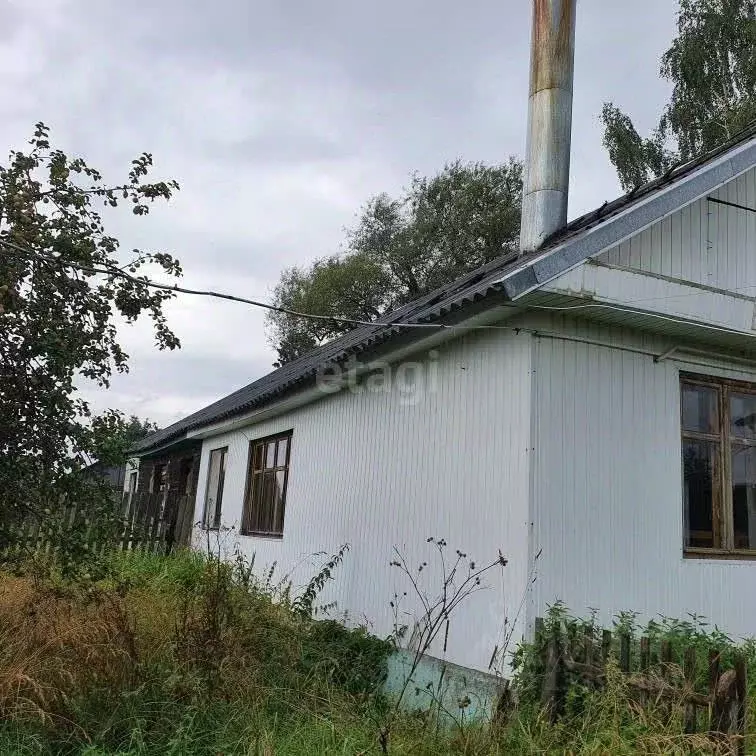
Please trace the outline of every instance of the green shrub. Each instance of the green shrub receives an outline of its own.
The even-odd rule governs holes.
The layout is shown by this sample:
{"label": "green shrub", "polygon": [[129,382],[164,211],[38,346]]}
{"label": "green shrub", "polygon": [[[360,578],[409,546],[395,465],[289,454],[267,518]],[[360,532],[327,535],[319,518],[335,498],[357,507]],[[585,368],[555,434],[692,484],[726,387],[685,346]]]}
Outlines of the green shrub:
{"label": "green shrub", "polygon": [[392,643],[372,636],[363,628],[348,629],[338,622],[330,620],[312,622],[306,630],[303,640],[301,664],[306,674],[323,675],[334,684],[352,694],[368,695],[377,693],[386,677],[387,667],[387,660],[394,647]]}

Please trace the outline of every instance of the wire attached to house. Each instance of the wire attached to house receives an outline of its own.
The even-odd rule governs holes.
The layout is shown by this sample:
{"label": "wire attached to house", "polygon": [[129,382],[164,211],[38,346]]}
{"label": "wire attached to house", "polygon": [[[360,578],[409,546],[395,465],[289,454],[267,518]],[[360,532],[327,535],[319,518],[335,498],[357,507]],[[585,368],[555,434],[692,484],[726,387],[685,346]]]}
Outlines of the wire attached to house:
{"label": "wire attached to house", "polygon": [[[366,326],[468,331],[479,330],[496,330],[520,332],[537,330],[519,327],[483,324],[471,325],[378,320],[372,321],[308,313],[230,294],[208,290],[193,289],[176,285],[162,284],[143,277],[134,276],[115,266],[101,267],[83,265],[39,252],[0,238],[0,245],[19,254],[36,258],[50,263],[84,272],[121,278],[153,289],[232,301],[301,318],[350,325],[362,325]],[[556,312],[566,312],[593,309],[611,310],[636,315],[640,314],[676,324],[690,325],[690,321],[672,316],[646,312],[642,313],[635,309],[608,303],[591,302],[576,305],[550,306],[527,304],[528,309]],[[704,329],[733,335],[755,337],[735,329],[705,324],[697,324]],[[629,300],[624,304],[666,300],[696,294],[685,294],[633,300]],[[501,303],[502,307],[519,308],[516,303]],[[736,291],[756,288],[755,285],[728,291]],[[701,294],[710,293],[702,290]]]}
{"label": "wire attached to house", "polygon": [[352,325],[383,326],[395,326],[419,328],[462,328],[462,326],[383,321],[371,321],[308,313],[230,294],[209,290],[193,289],[176,285],[162,284],[143,277],[133,276],[120,268],[88,266],[65,260],[30,249],[6,240],[0,239],[0,245],[27,256],[31,256],[54,264],[88,273],[119,277],[153,289],[185,294],[215,298],[237,302],[296,317]]}

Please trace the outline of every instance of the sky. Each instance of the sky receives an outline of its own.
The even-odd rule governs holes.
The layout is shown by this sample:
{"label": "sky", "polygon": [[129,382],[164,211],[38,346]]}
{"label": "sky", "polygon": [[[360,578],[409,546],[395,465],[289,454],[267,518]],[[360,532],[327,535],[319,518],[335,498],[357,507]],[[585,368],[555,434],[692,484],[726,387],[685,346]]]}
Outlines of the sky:
{"label": "sky", "polygon": [[[154,155],[156,178],[176,178],[182,191],[145,219],[119,214],[105,224],[127,250],[137,247],[176,254],[184,269],[183,285],[268,300],[282,270],[338,251],[363,202],[378,192],[399,193],[413,172],[430,175],[454,159],[494,163],[524,154],[530,33],[530,3],[526,0],[319,0],[156,0],[130,4],[113,0],[0,0],[0,67],[4,89],[0,135],[2,152],[22,147],[39,119],[51,126],[53,145],[82,157],[115,181],[124,175],[132,158],[146,150]],[[578,0],[570,209],[573,218],[622,193],[602,145],[598,116],[605,101],[613,101],[632,116],[641,133],[652,128],[669,94],[669,84],[658,77],[659,59],[675,34],[676,0]],[[158,352],[148,321],[122,330],[122,342],[130,356],[131,372],[115,378],[109,391],[81,387],[95,409],[113,407],[166,425],[269,372],[275,356],[265,337],[263,312],[244,305],[182,295],[166,307],[170,325],[182,341],[182,350]]]}

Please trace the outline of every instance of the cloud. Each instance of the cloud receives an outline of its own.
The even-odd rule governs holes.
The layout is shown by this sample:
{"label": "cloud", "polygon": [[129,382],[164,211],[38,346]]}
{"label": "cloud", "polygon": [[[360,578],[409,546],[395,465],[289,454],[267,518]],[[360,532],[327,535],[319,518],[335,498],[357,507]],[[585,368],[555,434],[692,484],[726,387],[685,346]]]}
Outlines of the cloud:
{"label": "cloud", "polygon": [[[378,191],[398,192],[414,170],[429,174],[455,158],[493,162],[524,152],[529,36],[529,3],[518,1],[387,0],[370,4],[339,0],[314,3],[297,0],[155,1],[134,6],[110,0],[84,4],[68,0],[0,0],[0,56],[6,95],[0,138],[9,148],[23,143],[37,119],[52,125],[54,142],[118,178],[136,153],[154,152],[156,175],[178,179],[183,189],[167,207],[159,207],[146,219],[115,212],[109,226],[125,248],[146,247],[174,252],[184,264],[187,285],[266,298],[284,268],[336,251],[364,200]],[[658,77],[658,58],[673,36],[676,4],[670,0],[639,0],[631,5],[582,0],[578,15],[571,216],[587,210],[618,194],[617,182],[603,150],[597,117],[603,102],[611,99],[633,114],[642,128],[650,128],[669,93]],[[97,407],[114,406],[166,423],[265,373],[274,359],[263,332],[264,314],[240,305],[186,297],[169,305],[170,322],[184,342],[181,352],[156,353],[148,324],[122,330],[133,364],[129,376],[119,376],[108,393],[84,389]]]}

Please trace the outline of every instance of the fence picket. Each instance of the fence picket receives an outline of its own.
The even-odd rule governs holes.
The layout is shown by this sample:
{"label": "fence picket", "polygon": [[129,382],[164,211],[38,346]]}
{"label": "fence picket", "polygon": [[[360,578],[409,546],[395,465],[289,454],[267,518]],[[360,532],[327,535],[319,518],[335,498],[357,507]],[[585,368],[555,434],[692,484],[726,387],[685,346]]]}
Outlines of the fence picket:
{"label": "fence picket", "polygon": [[560,640],[558,628],[553,628],[548,637],[545,648],[545,673],[542,691],[542,704],[547,712],[550,721],[554,723],[558,717],[561,710],[560,699],[561,658],[560,649]]}
{"label": "fence picket", "polygon": [[605,667],[611,653],[612,638],[612,634],[610,630],[605,629],[602,633],[602,663]]}
{"label": "fence picket", "polygon": [[620,649],[619,662],[621,671],[627,675],[630,671],[630,635],[626,632],[622,632],[620,635]]}
{"label": "fence picket", "polygon": [[59,502],[49,517],[26,517],[4,528],[8,544],[4,552],[4,558],[17,559],[36,554],[51,557],[57,556],[65,537],[78,530],[91,553],[103,553],[109,548],[124,550],[140,549],[146,552],[169,551],[173,548],[188,545],[191,539],[193,510],[192,497],[171,492],[148,493],[134,492],[124,494],[119,491],[113,495],[113,512],[116,516],[114,531],[106,532],[101,522],[91,519],[86,511],[77,507],[75,503]]}
{"label": "fence picket", "polygon": [[[635,691],[634,699],[645,705],[661,703],[669,717],[674,707],[681,707],[683,731],[687,734],[699,732],[699,709],[709,710],[703,726],[716,750],[729,738],[731,752],[741,754],[746,753],[747,675],[745,657],[739,651],[735,657],[734,668],[723,674],[721,670],[721,651],[711,649],[703,659],[707,665],[706,694],[697,690],[697,674],[700,662],[695,645],[684,648],[681,661],[682,669],[674,666],[673,646],[668,638],[658,643],[658,655],[650,638],[644,636],[635,641],[626,631],[620,631],[616,640],[619,666],[630,688]],[[597,631],[587,626],[580,638],[574,625],[561,632],[559,623],[550,623],[547,630],[544,618],[537,618],[535,623],[536,633],[536,646],[542,665],[541,703],[552,723],[561,715],[566,694],[563,683],[565,670],[589,687],[606,685],[605,665],[612,649],[612,636],[610,631],[602,631],[600,659],[595,645]],[[631,673],[634,657],[639,659],[639,672]]]}
{"label": "fence picket", "polygon": [[710,719],[709,730],[711,734],[717,732],[714,701],[720,676],[720,652],[714,649],[710,649],[708,655],[708,682],[709,696],[712,702],[710,709]]}
{"label": "fence picket", "polygon": [[[650,652],[650,641],[648,637],[642,637],[640,643],[640,670],[642,674],[648,673]],[[648,700],[648,691],[641,691],[640,696],[640,701],[645,704]]]}
{"label": "fence picket", "polygon": [[[696,649],[692,646],[685,649],[684,660],[684,677],[686,690],[694,691],[696,676]],[[696,703],[688,697],[685,705],[684,718],[684,733],[691,734],[696,732],[697,716]]]}
{"label": "fence picket", "polygon": [[591,667],[594,663],[594,645],[592,628],[586,627],[584,633],[584,637],[583,642],[584,646],[583,655],[585,664]]}
{"label": "fence picket", "polygon": [[745,741],[747,722],[747,675],[745,657],[739,653],[736,656],[734,665],[735,675],[735,695],[737,707],[736,734],[737,738],[736,749],[738,756],[745,753],[746,742]]}

